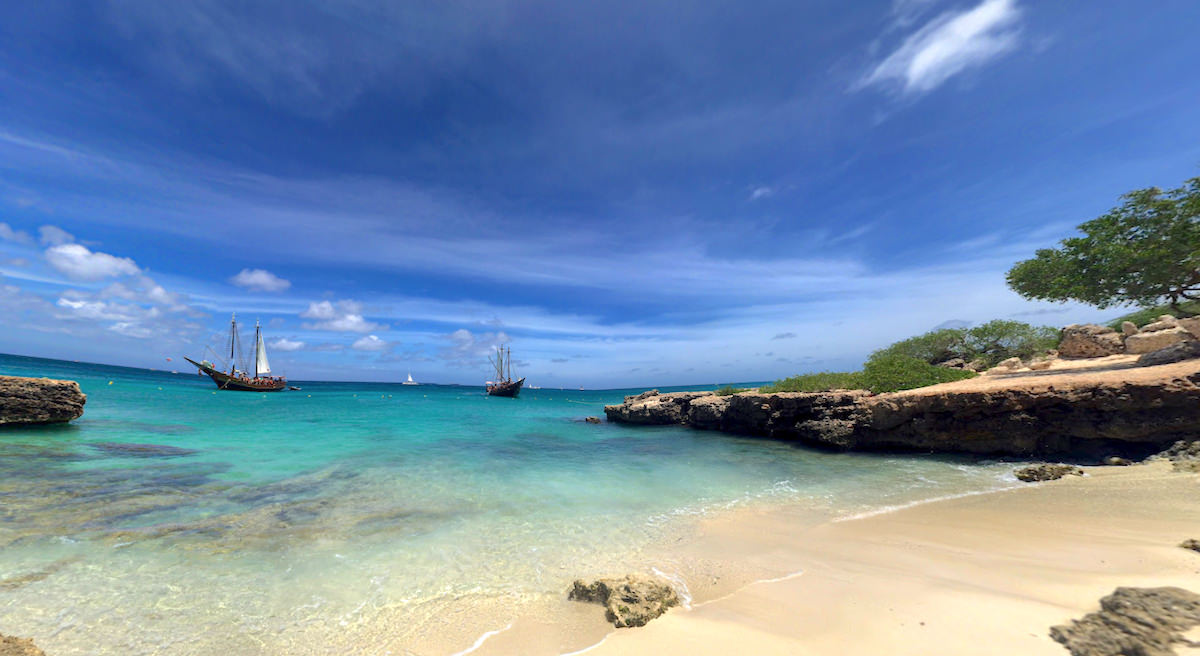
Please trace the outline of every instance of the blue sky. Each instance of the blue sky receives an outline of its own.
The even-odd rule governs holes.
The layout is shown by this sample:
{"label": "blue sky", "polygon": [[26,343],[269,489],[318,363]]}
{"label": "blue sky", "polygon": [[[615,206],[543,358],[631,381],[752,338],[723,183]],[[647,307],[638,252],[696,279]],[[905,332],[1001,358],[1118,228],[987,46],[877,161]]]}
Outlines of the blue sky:
{"label": "blue sky", "polygon": [[479,384],[491,345],[507,341],[532,385],[606,387],[767,380],[805,371],[856,367],[871,350],[947,322],[1012,318],[1057,325],[1112,316],[1083,306],[1028,303],[1004,288],[1003,275],[1012,263],[1058,241],[1132,188],[1176,185],[1200,166],[1199,4],[1190,1],[1033,3],[1027,0],[836,2],[393,2],[49,1],[0,6],[0,352],[166,368],[218,341],[232,311],[267,326],[274,368],[296,379],[418,380]]}

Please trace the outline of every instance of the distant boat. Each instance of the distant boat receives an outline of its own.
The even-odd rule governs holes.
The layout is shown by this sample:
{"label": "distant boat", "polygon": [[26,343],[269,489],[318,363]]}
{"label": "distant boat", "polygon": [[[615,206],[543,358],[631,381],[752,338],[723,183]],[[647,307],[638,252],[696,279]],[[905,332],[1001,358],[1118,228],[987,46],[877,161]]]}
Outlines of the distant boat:
{"label": "distant boat", "polygon": [[509,397],[517,397],[525,380],[523,377],[514,381],[511,375],[511,349],[503,347],[497,347],[497,355],[495,360],[489,358],[496,370],[496,380],[487,382],[486,386],[487,394],[492,396]]}
{"label": "distant boat", "polygon": [[257,322],[255,330],[255,352],[253,374],[237,368],[237,363],[240,340],[236,315],[232,316],[230,329],[228,373],[216,368],[215,364],[206,359],[198,362],[186,357],[187,361],[197,367],[200,373],[208,375],[220,390],[259,392],[273,392],[283,390],[288,386],[285,377],[272,377],[261,329]]}
{"label": "distant boat", "polygon": [[401,383],[404,385],[419,385],[419,383],[414,380],[411,375],[410,371],[407,376],[407,380]]}

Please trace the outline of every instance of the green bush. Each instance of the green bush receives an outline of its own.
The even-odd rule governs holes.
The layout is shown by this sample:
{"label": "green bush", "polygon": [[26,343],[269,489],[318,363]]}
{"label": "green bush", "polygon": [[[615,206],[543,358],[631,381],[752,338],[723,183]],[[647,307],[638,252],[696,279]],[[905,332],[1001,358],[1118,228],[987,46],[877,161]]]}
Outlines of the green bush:
{"label": "green bush", "polygon": [[1167,314],[1174,316],[1193,316],[1200,315],[1200,301],[1180,302],[1178,310],[1164,304],[1155,307],[1143,309],[1120,317],[1109,323],[1109,327],[1119,331],[1123,322],[1129,321],[1140,327],[1157,320],[1158,317]]}
{"label": "green bush", "polygon": [[966,362],[980,360],[989,368],[1010,357],[1026,359],[1057,347],[1059,336],[1058,329],[1045,326],[1036,326],[1016,321],[994,320],[969,329],[940,329],[900,341],[876,352],[876,355],[894,355],[914,358],[930,364],[937,364],[955,358],[960,358]]}
{"label": "green bush", "polygon": [[877,352],[868,359],[860,376],[861,382],[865,388],[876,393],[891,392],[962,380],[975,377],[976,373],[972,371],[936,366],[917,358],[899,354],[884,352]]}
{"label": "green bush", "polygon": [[795,376],[777,381],[773,384],[761,387],[759,391],[763,393],[794,392],[820,392],[838,389],[863,389],[860,372],[821,372]]}
{"label": "green bush", "polygon": [[718,396],[728,396],[748,391],[748,388],[737,388],[727,385],[716,390],[715,393]]}

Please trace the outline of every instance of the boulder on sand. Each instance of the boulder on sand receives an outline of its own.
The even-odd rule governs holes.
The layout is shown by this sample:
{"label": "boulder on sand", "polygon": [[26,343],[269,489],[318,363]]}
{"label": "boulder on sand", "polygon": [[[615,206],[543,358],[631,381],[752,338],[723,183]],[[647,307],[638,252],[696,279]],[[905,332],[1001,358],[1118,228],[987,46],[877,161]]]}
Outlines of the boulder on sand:
{"label": "boulder on sand", "polygon": [[1023,468],[1015,471],[1015,476],[1020,480],[1026,482],[1038,482],[1056,480],[1067,475],[1083,476],[1084,471],[1078,467],[1064,464],[1050,464],[1046,463]]}
{"label": "boulder on sand", "polygon": [[606,607],[606,618],[618,628],[642,626],[666,612],[669,608],[679,604],[679,597],[671,586],[660,580],[630,574],[623,579],[601,579],[587,585],[581,580],[576,580],[568,596],[569,599],[600,604]]}
{"label": "boulder on sand", "polygon": [[10,424],[39,424],[68,422],[82,415],[86,397],[80,390],[78,383],[72,381],[22,377],[0,376],[0,425]]}
{"label": "boulder on sand", "polygon": [[1174,644],[1191,644],[1182,634],[1200,623],[1200,595],[1184,589],[1173,587],[1149,588],[1130,588],[1122,587],[1100,600],[1101,609],[1069,624],[1051,627],[1050,636],[1065,647],[1074,656],[1174,656]]}
{"label": "boulder on sand", "polygon": [[0,635],[0,656],[45,656],[45,653],[35,645],[32,639]]}
{"label": "boulder on sand", "polygon": [[1060,357],[1067,358],[1095,358],[1124,353],[1125,349],[1122,339],[1122,335],[1109,327],[1092,324],[1073,324],[1063,328],[1060,343],[1058,349]]}
{"label": "boulder on sand", "polygon": [[1140,356],[1137,362],[1138,366],[1153,366],[1173,363],[1191,359],[1200,358],[1200,341],[1185,341],[1176,343]]}

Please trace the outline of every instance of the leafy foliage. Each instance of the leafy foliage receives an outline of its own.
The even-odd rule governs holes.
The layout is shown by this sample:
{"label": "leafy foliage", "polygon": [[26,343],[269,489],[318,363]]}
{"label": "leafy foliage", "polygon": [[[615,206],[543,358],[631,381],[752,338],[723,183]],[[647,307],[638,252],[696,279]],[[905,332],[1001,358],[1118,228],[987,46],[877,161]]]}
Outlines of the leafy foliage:
{"label": "leafy foliage", "polygon": [[780,380],[771,385],[760,387],[759,391],[763,393],[794,392],[820,392],[838,389],[865,389],[859,372],[820,372],[795,376]]}
{"label": "leafy foliage", "polygon": [[860,376],[865,387],[875,393],[890,392],[916,388],[975,377],[977,374],[973,371],[936,366],[918,358],[892,353],[876,352],[865,364]]}
{"label": "leafy foliage", "polygon": [[960,358],[966,362],[979,361],[989,367],[1011,357],[1028,358],[1045,352],[1058,346],[1059,333],[1057,329],[1044,326],[1036,326],[1017,321],[995,320],[967,329],[941,329],[903,340],[877,352],[873,356],[891,355],[911,357],[933,365],[955,358]]}
{"label": "leafy foliage", "polygon": [[727,385],[716,390],[715,393],[718,396],[728,396],[743,392],[748,391],[748,388],[737,388]]}
{"label": "leafy foliage", "polygon": [[1172,308],[1168,305],[1161,305],[1136,311],[1120,317],[1112,321],[1107,325],[1116,330],[1120,330],[1123,323],[1129,321],[1140,327],[1157,320],[1161,316],[1167,314],[1178,316],[1191,316],[1200,314],[1200,301],[1188,301],[1180,303],[1178,308]]}
{"label": "leafy foliage", "polygon": [[1192,178],[1179,188],[1166,191],[1156,188],[1137,190],[1123,196],[1123,204],[1100,217],[1083,223],[1078,228],[1084,236],[1064,239],[1058,249],[1038,249],[1035,258],[1017,263],[1006,275],[1009,286],[1026,298],[1053,301],[1076,300],[1102,308],[1125,303],[1152,306],[1165,300],[1170,307],[1181,313],[1183,301],[1200,300],[1200,178]]}

